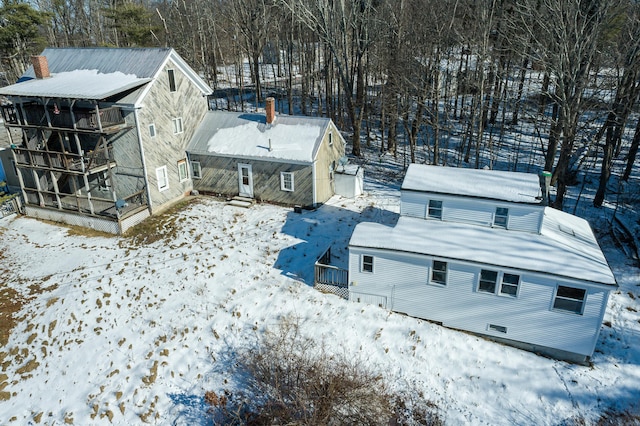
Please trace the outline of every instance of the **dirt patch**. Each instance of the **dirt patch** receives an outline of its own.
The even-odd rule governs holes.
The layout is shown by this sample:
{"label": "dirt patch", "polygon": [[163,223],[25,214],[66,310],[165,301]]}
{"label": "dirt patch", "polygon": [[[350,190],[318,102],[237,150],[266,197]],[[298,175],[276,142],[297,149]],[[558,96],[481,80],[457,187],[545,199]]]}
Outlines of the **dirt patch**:
{"label": "dirt patch", "polygon": [[180,217],[179,212],[201,202],[198,198],[189,197],[169,207],[161,213],[153,215],[143,221],[126,232],[125,236],[128,241],[123,241],[120,245],[126,248],[151,244],[158,241],[170,241],[176,238],[179,228]]}

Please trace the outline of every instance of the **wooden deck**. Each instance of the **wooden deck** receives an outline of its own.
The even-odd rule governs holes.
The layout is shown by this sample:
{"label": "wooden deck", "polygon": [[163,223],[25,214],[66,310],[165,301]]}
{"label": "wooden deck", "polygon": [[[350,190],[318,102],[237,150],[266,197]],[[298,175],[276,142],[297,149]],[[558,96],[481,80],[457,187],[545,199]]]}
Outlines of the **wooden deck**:
{"label": "wooden deck", "polygon": [[315,271],[314,276],[314,288],[315,288],[323,292],[335,294],[347,300],[349,296],[348,279],[348,270],[343,269],[329,264],[331,261],[331,248],[329,247],[325,253],[316,261],[314,267]]}

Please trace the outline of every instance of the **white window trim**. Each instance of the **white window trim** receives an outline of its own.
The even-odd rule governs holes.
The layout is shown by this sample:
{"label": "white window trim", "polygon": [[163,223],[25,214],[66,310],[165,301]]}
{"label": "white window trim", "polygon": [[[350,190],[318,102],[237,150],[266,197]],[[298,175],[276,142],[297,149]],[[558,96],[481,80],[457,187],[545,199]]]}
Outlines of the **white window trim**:
{"label": "white window trim", "polygon": [[[191,175],[192,179],[200,179],[202,178],[201,165],[199,161],[191,161]],[[197,174],[196,172],[197,169]]]}
{"label": "white window trim", "polygon": [[[520,274],[510,272],[498,271],[491,269],[481,269],[478,275],[478,278],[476,286],[476,292],[482,294],[495,295],[508,298],[518,298],[520,292],[522,280],[522,275]],[[480,289],[480,282],[483,270],[497,273],[496,278],[494,290],[493,292],[486,291]],[[516,290],[516,294],[514,295],[508,293],[502,292],[502,286],[504,283],[504,274],[509,275],[518,276],[518,281]],[[513,285],[514,284],[506,283],[509,285]]]}
{"label": "white window trim", "polygon": [[[189,178],[189,172],[186,159],[182,159],[177,162],[179,180],[181,183],[188,180]],[[184,172],[183,174],[181,171],[182,167]]]}
{"label": "white window trim", "polygon": [[[444,207],[444,203],[440,200],[429,200],[427,204],[427,218],[437,220],[442,220],[443,213]],[[431,202],[437,203],[437,202],[441,203],[439,208],[434,207],[434,210],[439,210],[440,214],[439,216],[432,216],[430,213],[430,206]]]}
{"label": "white window trim", "polygon": [[183,122],[182,117],[176,117],[172,119],[174,135],[178,134],[182,134],[184,131]]}
{"label": "white window trim", "polygon": [[[375,269],[375,265],[374,256],[372,255],[367,255],[363,254],[361,257],[361,268],[360,268],[362,273],[366,273],[370,274],[374,273]],[[371,259],[371,271],[365,270],[365,257],[370,257]]]}
{"label": "white window trim", "polygon": [[[449,270],[449,266],[448,262],[435,259],[431,261],[431,265],[429,269],[429,284],[432,285],[440,287],[444,287],[447,285],[448,281]],[[444,270],[445,276],[444,283],[439,282],[433,280],[433,274],[435,270],[434,268],[434,264],[435,262],[439,262],[444,263],[445,267],[445,272]],[[437,272],[441,272],[443,271],[439,271]]]}
{"label": "white window trim", "polygon": [[[496,207],[495,211],[494,212],[493,223],[492,225],[497,228],[508,229],[509,219],[509,208],[505,207]],[[498,215],[497,213],[499,208],[505,209],[507,214],[506,215],[506,216],[501,215],[499,216]],[[496,222],[496,218],[499,217],[504,217],[504,225],[498,224]]]}
{"label": "white window trim", "polygon": [[[294,192],[295,188],[294,181],[294,173],[292,172],[281,172],[280,179],[281,186],[281,190],[284,191],[290,192]],[[290,176],[291,188],[287,188],[286,185],[286,176]]]}
{"label": "white window trim", "polygon": [[149,134],[150,138],[155,138],[157,134],[155,125],[154,123],[150,123],[148,128],[149,130]]}
{"label": "white window trim", "polygon": [[[158,190],[161,192],[166,190],[169,189],[169,182],[167,170],[167,165],[156,168],[156,175],[158,183]],[[164,185],[160,185],[164,182]]]}
{"label": "white window trim", "polygon": [[[555,288],[552,300],[551,306],[551,310],[555,312],[563,313],[573,315],[583,315],[584,313],[588,295],[588,289],[582,287],[570,285],[566,285],[558,284]],[[559,308],[554,307],[556,301],[558,297],[558,290],[560,286],[564,287],[582,290],[584,290],[584,298],[583,296],[580,312]],[[560,299],[576,301],[578,299],[572,299],[565,297],[560,296]]]}

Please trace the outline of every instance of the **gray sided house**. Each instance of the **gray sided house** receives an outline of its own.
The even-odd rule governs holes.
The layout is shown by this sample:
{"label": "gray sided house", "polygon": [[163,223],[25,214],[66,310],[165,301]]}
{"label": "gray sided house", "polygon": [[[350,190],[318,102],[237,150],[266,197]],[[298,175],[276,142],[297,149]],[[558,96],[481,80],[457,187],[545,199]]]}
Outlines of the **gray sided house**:
{"label": "gray sided house", "polygon": [[615,279],[588,223],[583,219],[545,206],[542,200],[538,177],[531,174],[410,165],[401,190],[401,216],[393,228],[374,223],[362,223],[356,226],[349,244],[349,296],[351,301],[374,304],[395,311],[437,322],[452,328],[468,331],[519,347],[574,362],[585,362],[593,354],[605,312],[609,293],[617,288]]}
{"label": "gray sided house", "polygon": [[93,228],[112,233],[120,233],[188,193],[192,188],[185,148],[208,109],[206,97],[212,90],[184,61],[172,48],[47,48],[38,56],[33,58],[33,64],[17,83],[0,89],[0,93],[12,103],[1,106],[4,121],[11,139],[11,153],[17,174],[19,189],[23,196],[27,215]]}
{"label": "gray sided house", "polygon": [[194,189],[204,192],[233,196],[238,195],[249,198],[287,205],[314,206],[324,203],[335,193],[335,173],[345,152],[345,141],[331,120],[326,118],[275,115],[274,98],[267,98],[266,114],[211,111],[207,113],[187,149],[193,173]]}

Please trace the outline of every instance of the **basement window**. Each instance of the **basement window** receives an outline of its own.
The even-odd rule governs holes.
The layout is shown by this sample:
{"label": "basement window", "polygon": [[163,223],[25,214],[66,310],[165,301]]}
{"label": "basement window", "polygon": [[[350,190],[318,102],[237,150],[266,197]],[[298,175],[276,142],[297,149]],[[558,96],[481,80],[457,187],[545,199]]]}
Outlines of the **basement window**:
{"label": "basement window", "polygon": [[555,298],[554,297],[553,309],[563,311],[579,314],[583,313],[584,304],[586,297],[586,290],[583,289],[559,285],[557,288]]}
{"label": "basement window", "polygon": [[488,324],[488,330],[490,331],[494,331],[507,334],[507,327],[497,325],[493,324]]}

